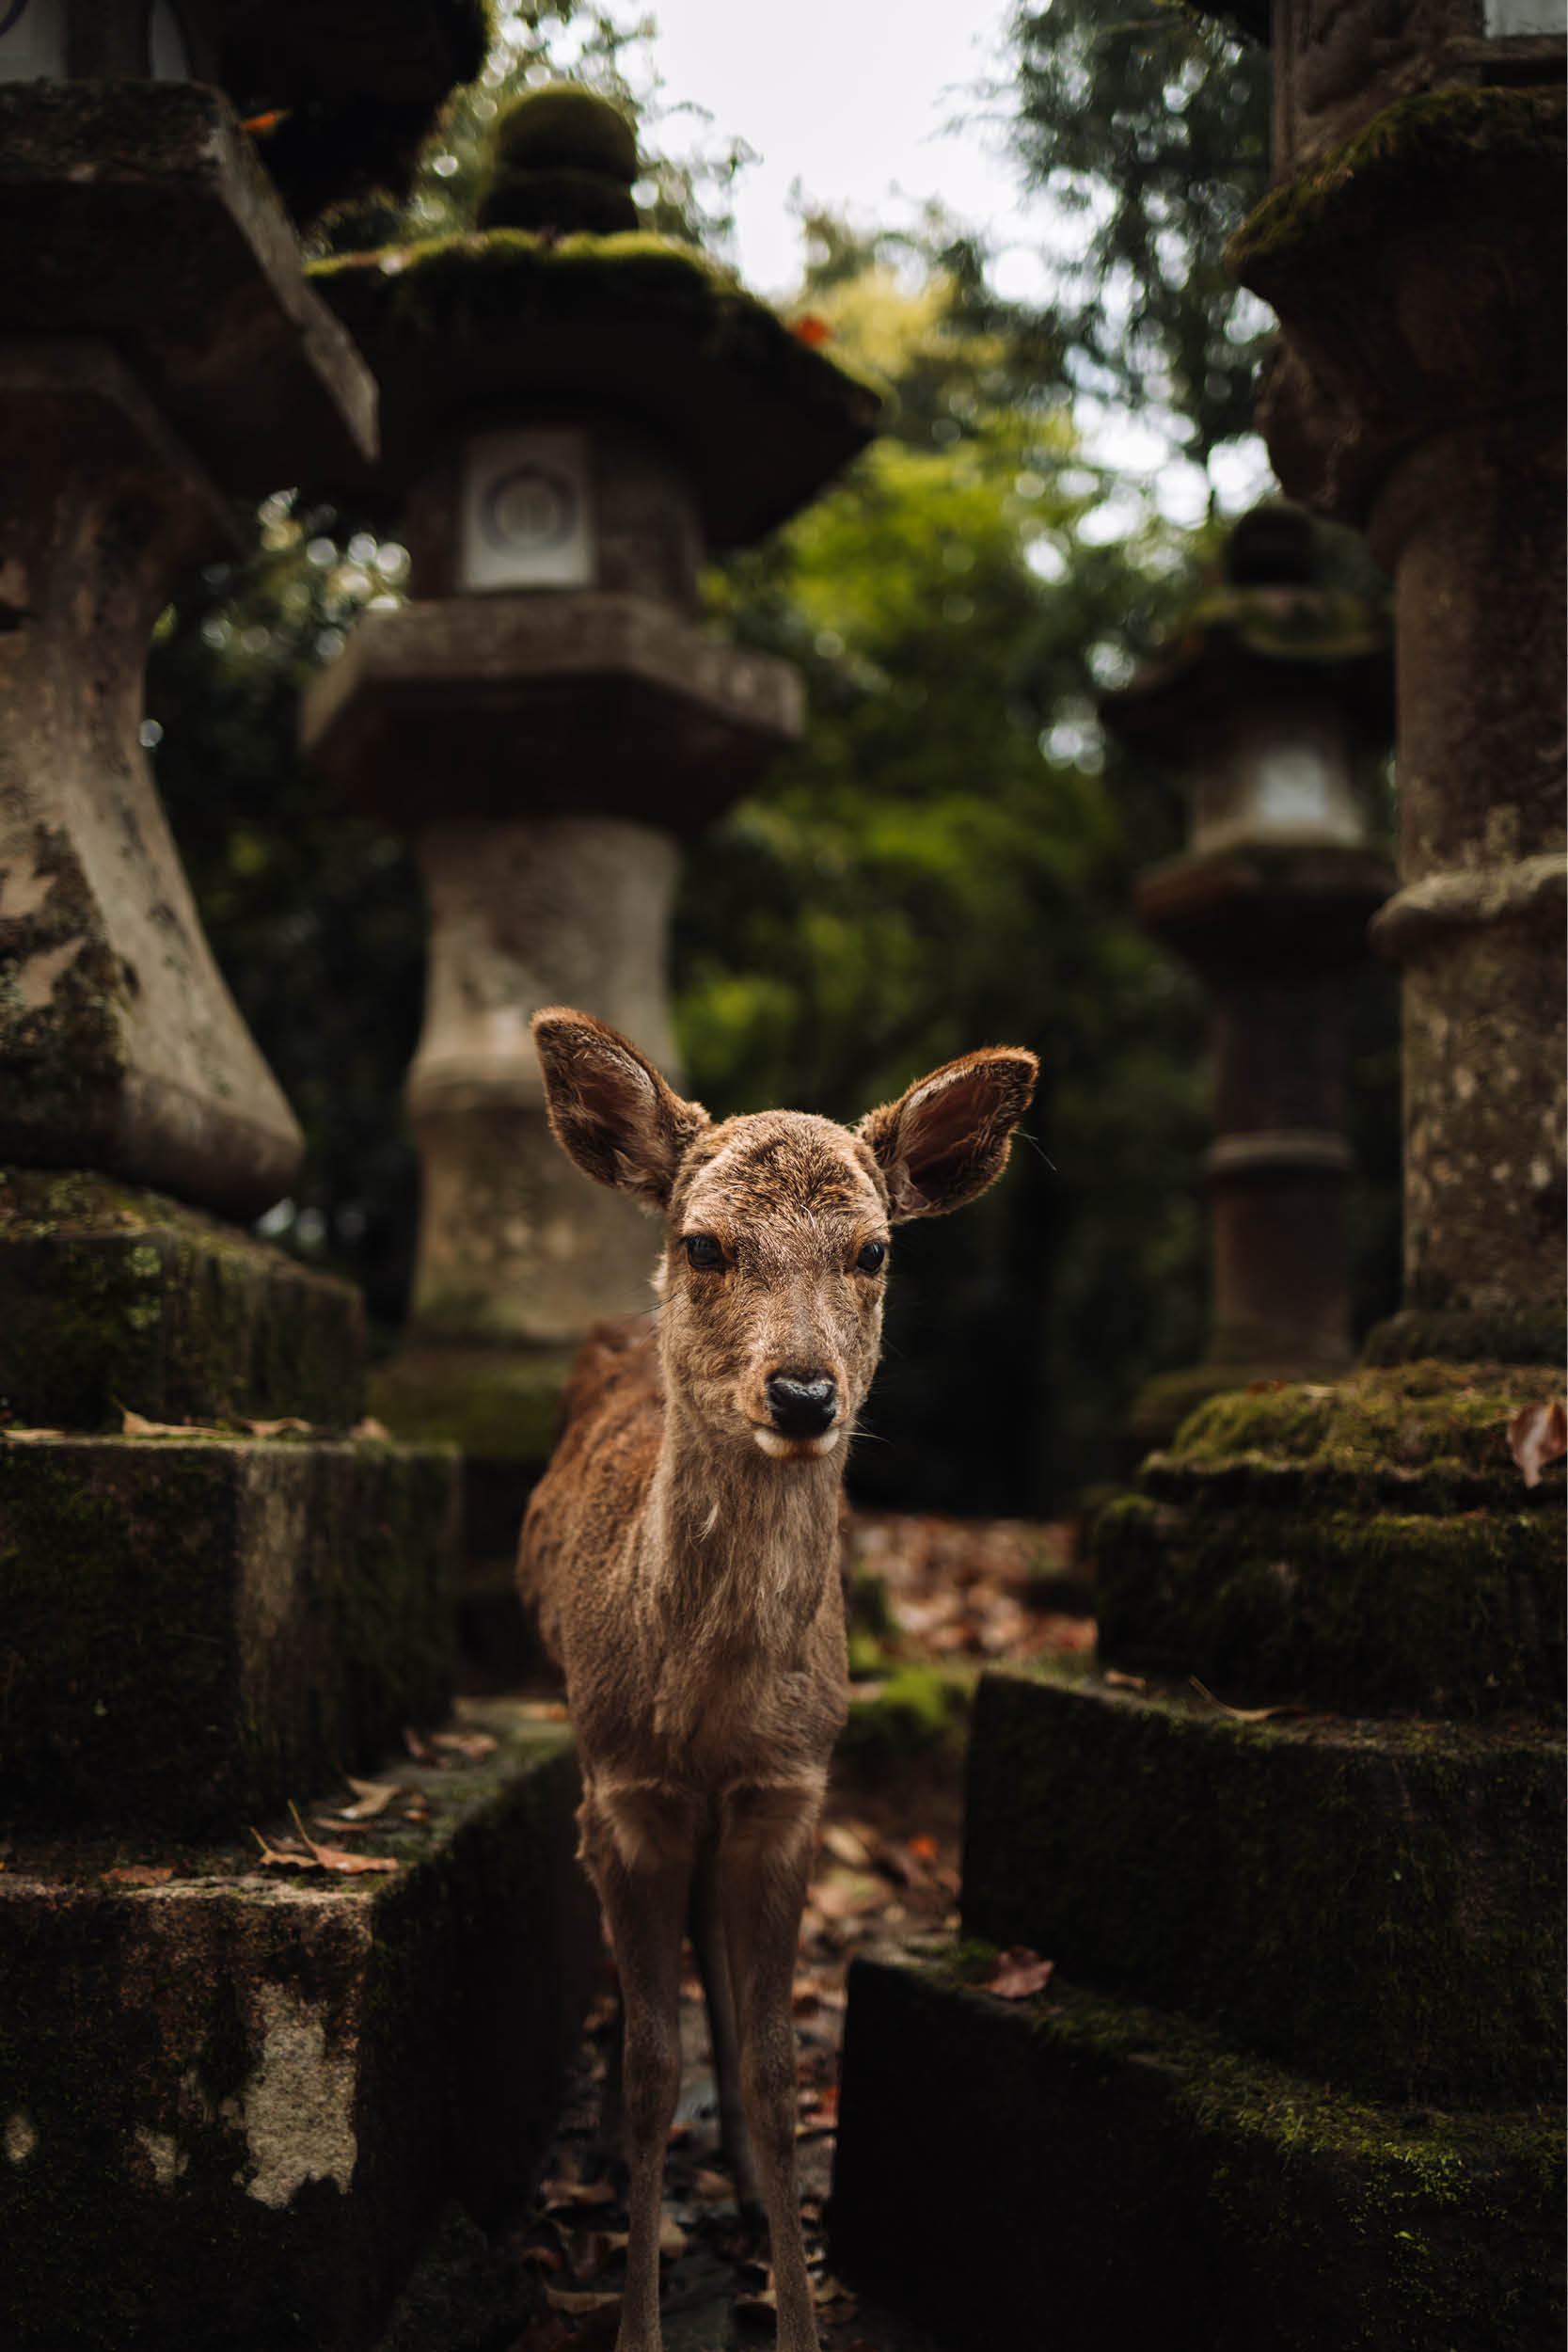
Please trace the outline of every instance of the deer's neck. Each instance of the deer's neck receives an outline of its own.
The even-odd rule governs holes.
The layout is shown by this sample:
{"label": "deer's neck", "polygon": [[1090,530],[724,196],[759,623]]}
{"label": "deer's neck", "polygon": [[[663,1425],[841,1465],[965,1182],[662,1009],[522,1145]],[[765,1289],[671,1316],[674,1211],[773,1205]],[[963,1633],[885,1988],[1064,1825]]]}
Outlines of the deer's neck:
{"label": "deer's neck", "polygon": [[805,1462],[780,1462],[754,1449],[713,1444],[673,1400],[669,1401],[662,1447],[648,1496],[645,1592],[668,1636],[715,1656],[768,1658],[784,1666],[795,1663],[828,1584],[837,1575],[837,1532],[843,1454]]}

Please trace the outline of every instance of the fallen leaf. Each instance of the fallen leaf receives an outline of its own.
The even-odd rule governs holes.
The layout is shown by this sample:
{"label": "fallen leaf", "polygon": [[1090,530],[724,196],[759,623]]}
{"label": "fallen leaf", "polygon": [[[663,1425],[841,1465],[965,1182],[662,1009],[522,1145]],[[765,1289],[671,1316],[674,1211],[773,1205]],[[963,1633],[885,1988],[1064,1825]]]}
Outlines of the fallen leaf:
{"label": "fallen leaf", "polygon": [[559,1722],[568,1720],[568,1710],[563,1701],[526,1701],[517,1705],[515,1711],[523,1720],[533,1721]]}
{"label": "fallen leaf", "polygon": [[1147,1678],[1111,1667],[1103,1670],[1102,1679],[1109,1687],[1130,1690],[1141,1694],[1147,1692],[1148,1686]]}
{"label": "fallen leaf", "polygon": [[106,1881],[118,1884],[145,1886],[159,1885],[168,1883],[174,1876],[174,1866],[119,1866],[106,1870],[102,1874]]}
{"label": "fallen leaf", "polygon": [[1203,1698],[1230,1719],[1243,1722],[1259,1723],[1283,1715],[1306,1713],[1307,1709],[1299,1702],[1288,1702],[1254,1708],[1243,1708],[1232,1706],[1220,1699],[1195,1676],[1189,1677],[1190,1684]]}
{"label": "fallen leaf", "polygon": [[380,1421],[372,1416],[365,1416],[353,1426],[349,1433],[352,1439],[390,1442],[390,1432]]}
{"label": "fallen leaf", "polygon": [[471,1762],[481,1762],[496,1752],[499,1743],[495,1736],[482,1731],[467,1732],[436,1732],[431,1735],[431,1745],[436,1749],[459,1754]]}
{"label": "fallen leaf", "polygon": [[1043,1959],[1028,1947],[1014,1947],[1000,1953],[992,1976],[981,1989],[1002,1998],[1012,2000],[1028,1998],[1044,1989],[1053,1974],[1054,1962]]}
{"label": "fallen leaf", "polygon": [[242,1418],[239,1424],[257,1438],[270,1438],[284,1433],[311,1434],[312,1423],[294,1416],[271,1421]]}
{"label": "fallen leaf", "polygon": [[863,1870],[873,1867],[873,1854],[865,1837],[849,1824],[830,1822],[823,1829],[822,1841],[827,1850],[839,1861],[857,1870]]}
{"label": "fallen leaf", "polygon": [[908,1841],[906,1851],[913,1859],[922,1864],[930,1864],[938,1859],[940,1851],[938,1840],[929,1835],[922,1833],[911,1837]]}
{"label": "fallen leaf", "polygon": [[8,1426],[2,1433],[8,1441],[23,1443],[41,1442],[63,1437],[66,1433],[58,1428],[22,1426]]}
{"label": "fallen leaf", "polygon": [[800,315],[793,322],[791,331],[797,339],[813,348],[820,347],[832,339],[832,330],[827,322],[816,314],[808,312]]}
{"label": "fallen leaf", "polygon": [[697,2197],[705,2201],[731,2201],[735,2196],[734,2185],[727,2175],[706,2168],[699,2168],[694,2175],[693,2189]]}
{"label": "fallen leaf", "polygon": [[553,2273],[558,2272],[563,2267],[563,2256],[556,2249],[541,2245],[535,2245],[524,2249],[519,2258],[524,2265],[544,2269]]}
{"label": "fallen leaf", "polygon": [[615,2188],[607,2179],[587,2184],[560,2175],[540,2184],[539,2198],[546,2208],[561,2205],[582,2205],[596,2206],[613,2203],[616,2200]]}
{"label": "fallen leaf", "polygon": [[417,1729],[411,1726],[404,1726],[403,1735],[406,1750],[415,1761],[426,1765],[434,1764],[438,1760],[435,1750]]}
{"label": "fallen leaf", "polygon": [[289,1809],[298,1833],[309,1849],[311,1859],[317,1866],[340,1874],[356,1874],[395,1871],[401,1867],[395,1859],[355,1854],[341,1850],[320,1845],[310,1839],[296,1807],[291,1803]]}
{"label": "fallen leaf", "polygon": [[1540,1484],[1542,1467],[1568,1453],[1568,1411],[1560,1400],[1528,1406],[1513,1415],[1508,1425],[1508,1440],[1513,1456],[1523,1474],[1525,1486],[1531,1488]]}
{"label": "fallen leaf", "polygon": [[813,2299],[816,2306],[833,2305],[841,2307],[841,2317],[851,2317],[858,2307],[858,2299],[853,2291],[831,2275],[825,2275],[813,2282]]}
{"label": "fallen leaf", "polygon": [[572,2314],[587,2313],[619,2307],[623,2299],[620,2292],[603,2292],[563,2289],[546,2285],[545,2292],[547,2303],[554,2310]]}
{"label": "fallen leaf", "polygon": [[[197,1425],[187,1422],[178,1424],[156,1422],[146,1418],[129,1408],[122,1408],[122,1435],[126,1437],[145,1438],[168,1436],[188,1438]],[[216,1434],[208,1423],[206,1434]]]}
{"label": "fallen leaf", "polygon": [[396,1795],[402,1793],[397,1784],[365,1781],[345,1774],[351,1788],[355,1791],[356,1802],[352,1805],[340,1808],[341,1819],[367,1821],[380,1814]]}

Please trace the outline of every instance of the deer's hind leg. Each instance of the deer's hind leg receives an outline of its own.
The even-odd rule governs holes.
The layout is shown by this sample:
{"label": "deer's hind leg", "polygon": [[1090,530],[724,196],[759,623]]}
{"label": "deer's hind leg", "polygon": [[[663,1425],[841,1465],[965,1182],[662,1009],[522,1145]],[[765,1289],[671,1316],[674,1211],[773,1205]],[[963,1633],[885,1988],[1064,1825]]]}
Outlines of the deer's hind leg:
{"label": "deer's hind leg", "polygon": [[761,2200],[748,2139],[740,2084],[738,2038],[721,1909],[717,1851],[710,1844],[698,1859],[692,1883],[689,1929],[703,1985],[712,2055],[721,2148],[735,2184],[736,2199],[743,2215],[760,2218]]}
{"label": "deer's hind leg", "polygon": [[624,2018],[622,2096],[629,2178],[626,2280],[615,2352],[660,2352],[658,2242],[664,2158],[681,2081],[679,1993],[682,1945],[696,1845],[696,1820],[692,1806],[656,1789],[594,1789],[581,1807],[582,1855],[599,1893],[620,1979]]}
{"label": "deer's hind leg", "polygon": [[804,2252],[796,2178],[797,2058],[792,1994],[798,1942],[822,1787],[816,1783],[734,1788],[724,1800],[719,1851],[719,1885],[738,2031],[740,2087],[751,2147],[768,2215],[777,2298],[779,2352],[817,2352],[818,2344]]}

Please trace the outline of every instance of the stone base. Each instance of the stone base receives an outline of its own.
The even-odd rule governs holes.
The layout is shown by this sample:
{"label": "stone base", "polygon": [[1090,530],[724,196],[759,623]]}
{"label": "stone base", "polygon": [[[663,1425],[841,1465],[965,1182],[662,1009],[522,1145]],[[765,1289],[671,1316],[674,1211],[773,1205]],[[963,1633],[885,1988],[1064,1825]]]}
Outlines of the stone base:
{"label": "stone base", "polygon": [[919,2320],[953,2348],[1051,2345],[1053,2352],[1103,2352],[1107,2345],[1159,2344],[1164,2352],[1559,2352],[1561,2340],[1561,2125],[1555,2115],[1460,2116],[1360,2106],[1313,2082],[1242,2061],[1194,2028],[1053,1982],[1036,2001],[1012,2004],[961,1986],[951,1952],[944,1963],[858,1959],[850,1969],[830,2252],[834,2272]]}
{"label": "stone base", "polygon": [[467,1461],[516,1468],[532,1483],[547,1462],[555,1441],[561,1396],[577,1352],[576,1345],[532,1347],[413,1339],[370,1375],[368,1391],[371,1409],[397,1438],[415,1443],[456,1445]]}
{"label": "stone base", "polygon": [[[354,1839],[355,1850],[397,1855],[395,1874],[348,1877],[260,1869],[239,1846],[183,1855],[165,1883],[125,1884],[103,1876],[132,1851],[13,1847],[0,1887],[0,2333],[19,2352],[161,2352],[173,2344],[249,2352],[355,2352],[369,2343],[443,2203],[456,2198],[485,2227],[520,2196],[549,2131],[565,2055],[586,2004],[600,1949],[592,1898],[572,1855],[577,1766],[563,1736],[495,1703],[477,1719],[501,1738],[484,1764],[392,1774],[425,1793],[432,1820]],[[166,1867],[172,1855],[141,1837],[135,1859]]]}
{"label": "stone base", "polygon": [[0,1650],[6,1703],[0,1713],[0,1785],[14,1819],[130,1821],[186,1836],[298,1796],[334,1770],[359,1769],[412,1722],[436,1720],[448,1704],[456,1464],[450,1452],[371,1442],[47,1437],[0,1441]]}
{"label": "stone base", "polygon": [[1139,1490],[1103,1509],[1095,1523],[1101,1653],[1110,1663],[1142,1674],[1197,1675],[1231,1702],[1302,1698],[1355,1711],[1390,1707],[1476,1717],[1560,1705],[1564,1670],[1563,1465],[1550,1465],[1530,1489],[1508,1449],[1508,1422],[1526,1404],[1547,1401],[1562,1388],[1557,1368],[1428,1362],[1359,1372],[1333,1385],[1284,1386],[1215,1397],[1186,1422],[1175,1446],[1143,1464]]}
{"label": "stone base", "polygon": [[350,1427],[363,1413],[364,1317],[359,1294],[348,1284],[314,1272],[245,1232],[172,1200],[94,1173],[0,1169],[0,1414],[36,1427],[119,1431],[123,1408],[160,1422],[295,1418],[334,1427]]}
{"label": "stone base", "polygon": [[1096,1673],[987,1674],[977,1690],[967,1764],[962,1910],[965,1934],[1048,1953],[1075,1979],[1212,2022],[1234,2043],[1373,2098],[1512,2105],[1557,2095],[1563,2080],[1563,1759],[1561,1740],[1543,1730],[1312,1716],[1243,1720],[1183,1688],[1157,1697],[1107,1686]]}

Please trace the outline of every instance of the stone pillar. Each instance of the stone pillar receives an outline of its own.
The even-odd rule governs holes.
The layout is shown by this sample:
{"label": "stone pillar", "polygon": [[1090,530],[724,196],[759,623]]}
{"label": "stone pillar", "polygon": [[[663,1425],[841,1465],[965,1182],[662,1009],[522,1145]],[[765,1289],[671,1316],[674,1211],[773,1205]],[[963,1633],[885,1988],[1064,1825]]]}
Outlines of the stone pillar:
{"label": "stone pillar", "polygon": [[1275,161],[1280,185],[1237,237],[1234,260],[1242,279],[1277,308],[1285,334],[1259,415],[1283,481],[1312,506],[1361,526],[1394,584],[1399,660],[1400,890],[1373,925],[1376,944],[1401,966],[1404,1010],[1405,1284],[1403,1312],[1372,1340],[1374,1355],[1560,1359],[1564,1267],[1564,810],[1562,90],[1532,86],[1554,44],[1537,36],[1490,40],[1482,24],[1412,27],[1399,74],[1372,66],[1332,100],[1312,78],[1306,8],[1281,56],[1290,138]]}
{"label": "stone pillar", "polygon": [[1353,1361],[1346,1194],[1354,1165],[1346,1130],[1340,1008],[1347,973],[1363,955],[1366,920],[1392,889],[1393,873],[1370,843],[1357,776],[1392,737],[1392,679],[1386,617],[1378,609],[1322,586],[1308,518],[1277,505],[1259,509],[1237,527],[1227,547],[1224,579],[1183,618],[1178,647],[1101,703],[1106,723],[1140,753],[1165,760],[1185,775],[1192,799],[1191,848],[1141,877],[1135,901],[1145,925],[1196,971],[1209,994],[1215,1138],[1206,1161],[1211,1219],[1211,1329],[1201,1362],[1151,1382],[1133,1406],[1131,1424],[1140,1453],[1167,1439],[1202,1396],[1263,1378],[1333,1377]]}
{"label": "stone pillar", "polygon": [[647,1308],[655,1243],[647,1221],[626,1200],[576,1179],[549,1136],[528,1018],[545,1003],[566,1000],[602,1016],[678,1073],[666,962],[681,843],[752,786],[800,726],[800,681],[788,665],[716,643],[699,625],[698,570],[708,551],[752,542],[806,501],[871,435],[879,401],[691,248],[635,232],[636,143],[613,106],[564,86],[531,94],[502,118],[475,230],[429,246],[325,263],[314,281],[373,359],[385,389],[384,482],[400,501],[413,598],[403,610],[366,613],[305,705],[304,740],[321,766],[362,806],[414,841],[432,920],[426,1026],[407,1084],[424,1192],[409,1334],[374,1388],[375,1408],[399,1431],[456,1438],[467,1454],[471,1547],[494,1555],[506,1623],[515,1621],[509,1570],[521,1501],[550,1447],[558,1392],[578,1341],[596,1318]]}

